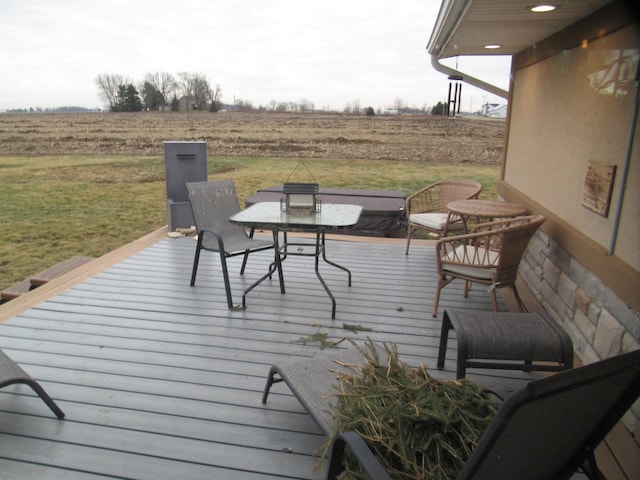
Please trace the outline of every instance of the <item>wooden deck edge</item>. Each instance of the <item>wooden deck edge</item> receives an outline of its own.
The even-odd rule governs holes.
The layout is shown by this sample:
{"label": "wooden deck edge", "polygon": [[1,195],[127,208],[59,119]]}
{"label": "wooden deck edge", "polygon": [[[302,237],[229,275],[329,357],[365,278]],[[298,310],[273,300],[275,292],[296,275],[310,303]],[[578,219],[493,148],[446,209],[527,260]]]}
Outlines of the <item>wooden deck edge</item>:
{"label": "wooden deck edge", "polygon": [[0,323],[12,318],[42,302],[79,283],[94,275],[167,237],[168,229],[166,225],[157,230],[89,262],[39,287],[12,300],[0,305]]}

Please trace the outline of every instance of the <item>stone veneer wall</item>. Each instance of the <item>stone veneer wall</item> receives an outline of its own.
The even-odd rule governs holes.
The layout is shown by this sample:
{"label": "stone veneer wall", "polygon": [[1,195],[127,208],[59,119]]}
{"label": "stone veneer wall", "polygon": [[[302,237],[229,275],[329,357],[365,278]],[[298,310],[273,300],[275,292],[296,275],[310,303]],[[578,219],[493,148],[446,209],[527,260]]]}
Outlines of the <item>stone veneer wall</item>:
{"label": "stone veneer wall", "polygon": [[[544,307],[547,313],[567,331],[572,339],[576,355],[586,364],[640,348],[640,314],[634,311],[618,297],[595,275],[588,270],[542,231],[538,231],[531,241],[520,266],[519,272],[533,294]],[[640,401],[638,401],[622,420],[640,444]]]}

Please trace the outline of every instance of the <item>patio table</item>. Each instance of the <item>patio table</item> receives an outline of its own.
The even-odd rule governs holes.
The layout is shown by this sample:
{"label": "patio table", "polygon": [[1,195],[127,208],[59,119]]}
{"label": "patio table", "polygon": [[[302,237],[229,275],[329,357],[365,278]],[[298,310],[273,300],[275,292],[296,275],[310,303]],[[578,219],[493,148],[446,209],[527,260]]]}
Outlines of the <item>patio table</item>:
{"label": "patio table", "polygon": [[467,219],[474,216],[479,224],[482,217],[491,220],[498,218],[512,218],[524,215],[528,212],[524,206],[517,204],[500,201],[473,199],[455,201],[448,203],[447,207],[450,212],[461,216],[465,227],[465,232],[468,232],[467,225]]}
{"label": "patio table", "polygon": [[[328,264],[347,272],[348,276],[348,285],[351,286],[351,271],[345,267],[327,259],[325,235],[327,231],[340,231],[340,229],[351,227],[357,223],[362,212],[362,206],[345,204],[322,204],[320,211],[308,214],[290,213],[282,211],[280,202],[262,202],[254,204],[246,209],[231,216],[229,220],[233,223],[240,224],[252,229],[272,230],[276,249],[281,255],[281,262],[285,260],[288,255],[303,256],[313,256],[315,260],[315,271],[316,275],[332,302],[332,319],[335,319],[336,305],[335,298],[319,271],[319,261],[320,257]],[[315,244],[297,242],[297,243],[288,242],[286,232],[315,232]],[[270,265],[268,272],[246,290],[243,295],[242,306],[246,309],[246,295],[276,271],[275,263]],[[304,253],[303,246],[313,246],[313,253]],[[284,232],[284,244],[279,246],[279,232]],[[290,249],[291,246],[301,247],[298,249]]]}

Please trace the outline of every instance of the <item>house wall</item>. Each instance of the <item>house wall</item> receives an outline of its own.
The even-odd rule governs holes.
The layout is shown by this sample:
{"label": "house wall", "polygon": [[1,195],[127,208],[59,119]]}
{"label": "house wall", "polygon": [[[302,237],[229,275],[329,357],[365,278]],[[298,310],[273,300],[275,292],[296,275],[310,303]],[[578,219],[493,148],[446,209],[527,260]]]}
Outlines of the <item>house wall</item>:
{"label": "house wall", "polygon": [[[521,266],[521,274],[535,296],[572,337],[577,355],[586,363],[640,348],[640,139],[640,127],[633,123],[637,83],[634,78],[640,60],[640,30],[625,11],[623,2],[615,2],[593,16],[515,56],[513,60],[504,162],[499,192],[506,200],[525,204],[531,212],[545,214],[548,219],[531,243]],[[587,175],[592,161],[616,167],[609,213],[605,216],[582,205]],[[625,423],[640,442],[640,404],[625,416]],[[622,178],[628,156],[628,180],[623,185]],[[625,195],[622,205],[618,200],[622,189]],[[615,219],[620,204],[619,223]],[[612,243],[617,228],[617,241]]]}

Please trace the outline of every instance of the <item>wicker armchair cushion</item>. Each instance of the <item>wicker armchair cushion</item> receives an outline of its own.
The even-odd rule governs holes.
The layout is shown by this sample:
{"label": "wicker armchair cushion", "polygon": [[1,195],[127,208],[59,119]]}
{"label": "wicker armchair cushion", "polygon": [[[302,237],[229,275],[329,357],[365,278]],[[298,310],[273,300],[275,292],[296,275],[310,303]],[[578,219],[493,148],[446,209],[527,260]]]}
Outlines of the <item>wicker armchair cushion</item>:
{"label": "wicker armchair cushion", "polygon": [[429,213],[411,214],[409,217],[409,221],[413,223],[421,225],[432,229],[439,230],[443,230],[447,224],[448,214],[446,213],[437,213]]}
{"label": "wicker armchair cushion", "polygon": [[[443,264],[443,273],[449,272],[461,276],[488,280],[492,279],[495,271],[493,267],[497,264],[499,256],[498,252],[479,247],[473,247],[464,245],[460,245],[450,254],[444,255],[441,260]],[[475,268],[473,265],[479,265]],[[464,264],[457,263],[464,262]]]}

